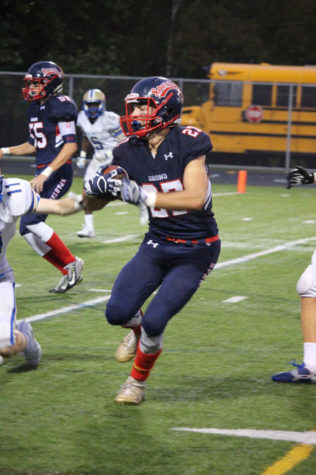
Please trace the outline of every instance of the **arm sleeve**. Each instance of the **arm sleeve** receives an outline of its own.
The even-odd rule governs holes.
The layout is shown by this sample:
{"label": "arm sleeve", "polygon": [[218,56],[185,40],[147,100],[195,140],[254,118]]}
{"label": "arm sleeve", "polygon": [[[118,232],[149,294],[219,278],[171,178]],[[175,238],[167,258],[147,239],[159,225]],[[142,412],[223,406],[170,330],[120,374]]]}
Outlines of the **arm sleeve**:
{"label": "arm sleeve", "polygon": [[192,134],[194,133],[198,134],[196,136],[187,134],[182,131],[183,134],[186,135],[186,147],[187,153],[185,154],[184,163],[186,165],[191,161],[204,155],[205,155],[211,151],[213,147],[210,139],[208,135],[204,132],[194,128],[192,130]]}

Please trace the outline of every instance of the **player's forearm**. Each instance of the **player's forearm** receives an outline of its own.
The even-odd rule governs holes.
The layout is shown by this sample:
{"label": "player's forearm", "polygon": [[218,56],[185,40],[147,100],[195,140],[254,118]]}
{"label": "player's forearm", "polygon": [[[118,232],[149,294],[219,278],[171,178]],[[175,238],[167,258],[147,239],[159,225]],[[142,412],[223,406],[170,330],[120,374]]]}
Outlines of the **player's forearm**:
{"label": "player's forearm", "polygon": [[59,153],[55,158],[50,164],[49,166],[52,171],[56,171],[57,170],[62,166],[69,160],[70,160],[78,148],[76,143],[70,143],[64,145]]}
{"label": "player's forearm", "polygon": [[48,214],[55,214],[65,216],[76,213],[82,209],[82,205],[79,201],[72,198],[66,198],[59,200],[54,200],[41,198],[39,202],[33,212]]}
{"label": "player's forearm", "polygon": [[1,159],[3,155],[12,155],[19,156],[31,154],[35,152],[36,151],[35,147],[28,142],[26,142],[16,146],[6,147],[2,147],[1,149],[0,156]]}
{"label": "player's forearm", "polygon": [[195,192],[189,191],[185,191],[163,193],[158,191],[156,198],[155,208],[162,208],[171,210],[188,211],[197,211],[202,209],[204,205],[206,197],[206,192],[197,191]]}

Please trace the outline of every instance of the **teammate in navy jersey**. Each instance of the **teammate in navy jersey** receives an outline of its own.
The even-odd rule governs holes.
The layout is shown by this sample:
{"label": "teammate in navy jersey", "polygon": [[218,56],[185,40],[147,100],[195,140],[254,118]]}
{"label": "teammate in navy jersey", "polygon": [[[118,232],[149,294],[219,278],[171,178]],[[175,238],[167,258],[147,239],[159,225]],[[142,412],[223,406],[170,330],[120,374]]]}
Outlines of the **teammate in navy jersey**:
{"label": "teammate in navy jersey", "polygon": [[[163,335],[168,321],[185,306],[194,294],[203,280],[215,267],[220,251],[220,243],[217,226],[212,209],[211,185],[205,161],[206,155],[213,147],[207,134],[193,127],[181,127],[176,124],[180,117],[183,101],[182,92],[175,83],[163,77],[149,77],[139,81],[125,99],[126,115],[121,118],[121,125],[128,138],[113,150],[113,163],[126,171],[130,179],[119,180],[120,168],[103,176],[101,170],[86,186],[86,193],[92,197],[109,193],[115,196],[119,190],[124,201],[134,204],[145,203],[149,212],[149,230],[134,257],[123,268],[116,279],[105,312],[108,323],[132,329],[116,350],[116,358],[120,363],[135,358],[130,375],[115,398],[115,402],[120,405],[141,403],[145,398],[146,381],[163,348]],[[157,290],[144,315],[140,307]]]}
{"label": "teammate in navy jersey", "polygon": [[[30,103],[27,113],[27,117],[29,128],[29,137],[27,142],[14,146],[1,148],[0,158],[4,155],[17,155],[36,154],[36,175],[31,181],[32,188],[44,198],[59,199],[68,191],[72,184],[73,174],[71,159],[77,148],[76,129],[77,107],[69,97],[64,95],[58,95],[62,90],[64,74],[61,68],[55,63],[48,61],[41,61],[30,66],[24,78],[25,86],[22,90],[24,99]],[[49,292],[58,293],[63,293],[82,280],[81,273],[84,263],[81,259],[74,256],[50,226],[46,224],[47,214],[36,214],[22,217],[20,223],[20,233],[23,237],[37,253],[61,271],[62,277],[59,283]]]}

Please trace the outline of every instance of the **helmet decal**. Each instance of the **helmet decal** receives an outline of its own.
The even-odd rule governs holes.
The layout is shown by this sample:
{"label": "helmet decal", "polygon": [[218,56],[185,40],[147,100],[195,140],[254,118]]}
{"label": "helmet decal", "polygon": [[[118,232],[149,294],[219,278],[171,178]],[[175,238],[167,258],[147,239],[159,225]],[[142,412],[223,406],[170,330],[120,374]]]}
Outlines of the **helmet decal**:
{"label": "helmet decal", "polygon": [[57,75],[58,77],[62,77],[62,73],[56,68],[42,68],[42,73],[46,76],[53,75]]}
{"label": "helmet decal", "polygon": [[151,92],[159,97],[165,97],[169,91],[175,88],[177,88],[178,89],[180,94],[182,95],[182,93],[176,84],[169,80],[166,80],[166,81],[157,86],[153,88],[152,88]]}

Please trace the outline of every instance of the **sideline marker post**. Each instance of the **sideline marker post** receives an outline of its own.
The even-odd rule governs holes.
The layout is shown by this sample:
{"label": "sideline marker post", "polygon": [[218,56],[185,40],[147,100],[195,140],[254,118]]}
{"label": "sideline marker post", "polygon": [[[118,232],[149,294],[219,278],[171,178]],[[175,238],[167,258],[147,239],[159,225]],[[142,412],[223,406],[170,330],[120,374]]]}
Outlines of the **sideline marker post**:
{"label": "sideline marker post", "polygon": [[239,171],[238,171],[237,190],[238,193],[245,193],[246,189],[247,179],[247,171],[245,170],[241,170]]}

